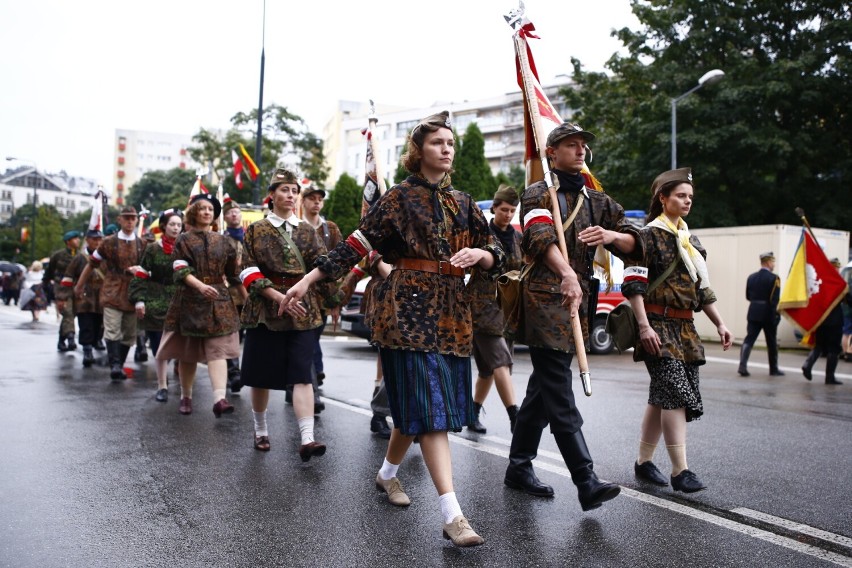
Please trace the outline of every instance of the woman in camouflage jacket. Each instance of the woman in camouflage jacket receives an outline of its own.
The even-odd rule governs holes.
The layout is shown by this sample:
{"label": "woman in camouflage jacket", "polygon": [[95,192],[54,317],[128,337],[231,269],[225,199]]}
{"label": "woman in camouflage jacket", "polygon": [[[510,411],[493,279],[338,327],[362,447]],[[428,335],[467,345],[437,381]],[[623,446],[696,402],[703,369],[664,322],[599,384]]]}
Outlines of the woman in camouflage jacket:
{"label": "woman in camouflage jacket", "polygon": [[699,389],[699,366],[705,363],[703,346],[693,323],[694,312],[703,310],[715,325],[725,351],[730,347],[732,338],[715,304],[716,298],[711,288],[705,259],[706,253],[697,238],[691,235],[683,218],[691,211],[693,192],[692,176],[689,167],[661,173],[652,184],[653,195],[646,226],[640,233],[641,247],[644,252],[643,266],[630,266],[625,269],[622,292],[630,301],[639,327],[640,337],[634,352],[634,361],[644,361],[651,379],[648,402],[641,428],[638,460],[634,464],[634,472],[639,479],[663,486],[669,483],[651,460],[662,433],[672,464],[671,484],[676,491],[693,492],[707,488],[686,465],[686,423],[703,415],[703,406]]}

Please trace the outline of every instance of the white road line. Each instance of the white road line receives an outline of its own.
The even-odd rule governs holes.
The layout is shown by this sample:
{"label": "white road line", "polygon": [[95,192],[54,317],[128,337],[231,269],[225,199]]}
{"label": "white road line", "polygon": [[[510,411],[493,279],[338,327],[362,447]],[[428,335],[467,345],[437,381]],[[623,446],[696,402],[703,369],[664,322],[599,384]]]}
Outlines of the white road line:
{"label": "white road line", "polygon": [[[730,364],[731,365],[739,365],[739,360],[710,356],[705,356],[705,360],[709,362]],[[794,375],[801,376],[801,368],[789,367],[782,366],[778,368]],[[766,369],[768,370],[768,364],[764,363],[750,362],[747,364],[751,367],[756,367]],[[835,372],[835,377],[842,378],[852,379],[852,374],[842,373]],[[825,371],[816,369],[817,365],[812,371],[813,376],[825,376]]]}
{"label": "white road line", "polygon": [[793,521],[746,508],[734,508],[732,512],[756,519],[771,524],[820,539],[826,541],[834,543],[847,548],[852,548],[852,538],[847,537],[812,527]]}
{"label": "white road line", "polygon": [[[835,553],[754,527],[647,494],[621,486],[621,494],[639,501],[688,516],[755,538],[845,567],[852,568],[852,558]],[[748,509],[734,509],[733,512],[761,520],[844,546],[850,546],[851,539],[823,531]],[[450,442],[492,455],[508,459],[508,450],[455,435],[449,435]],[[570,479],[570,473],[565,466],[555,465],[548,462],[536,461],[535,467]],[[324,398],[325,403],[368,416],[373,416],[371,411],[340,401]],[[500,437],[486,436],[482,438],[507,447],[510,442]],[[555,453],[539,450],[540,455],[561,461],[561,456]],[[771,521],[766,519],[775,519],[787,524]]]}

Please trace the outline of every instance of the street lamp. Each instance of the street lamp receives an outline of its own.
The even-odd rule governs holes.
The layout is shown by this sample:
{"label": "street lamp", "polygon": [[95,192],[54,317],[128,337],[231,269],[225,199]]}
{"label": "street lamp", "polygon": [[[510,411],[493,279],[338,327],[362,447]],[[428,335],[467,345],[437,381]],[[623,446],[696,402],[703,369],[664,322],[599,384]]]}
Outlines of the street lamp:
{"label": "street lamp", "polygon": [[[33,203],[34,211],[32,224],[31,245],[31,255],[33,261],[37,260],[35,250],[36,228],[37,217],[38,213],[37,208],[37,190],[38,180],[36,179],[33,185]],[[6,156],[6,161],[11,161],[28,162],[32,164],[36,174],[38,174],[38,169],[36,163],[30,160],[21,159],[11,156]]]}
{"label": "street lamp", "polygon": [[677,169],[677,144],[676,137],[677,133],[676,122],[676,108],[678,102],[705,85],[709,85],[718,82],[724,77],[725,73],[719,69],[715,69],[706,73],[698,79],[698,84],[678,97],[671,99],[671,169]]}

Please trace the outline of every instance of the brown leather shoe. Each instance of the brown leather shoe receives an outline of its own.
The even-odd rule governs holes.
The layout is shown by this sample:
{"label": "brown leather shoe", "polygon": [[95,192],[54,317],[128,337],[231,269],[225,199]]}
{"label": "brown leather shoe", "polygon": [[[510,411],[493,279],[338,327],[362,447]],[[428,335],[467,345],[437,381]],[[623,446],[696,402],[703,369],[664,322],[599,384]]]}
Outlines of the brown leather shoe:
{"label": "brown leather shoe", "polygon": [[192,399],[185,397],[181,397],[179,404],[179,413],[184,415],[188,415],[192,413]]}
{"label": "brown leather shoe", "polygon": [[270,442],[268,436],[259,436],[255,435],[254,440],[254,448],[257,450],[267,452],[265,451],[270,451]]}
{"label": "brown leather shoe", "polygon": [[214,404],[213,408],[213,412],[217,419],[223,414],[228,414],[234,412],[234,407],[230,404],[228,400],[223,398]]}
{"label": "brown leather shoe", "polygon": [[445,539],[451,540],[456,546],[463,547],[475,546],[484,544],[484,539],[474,531],[466,518],[462,515],[457,515],[450,524],[443,524],[443,535]]}
{"label": "brown leather shoe", "polygon": [[326,451],[326,445],[319,442],[314,441],[307,444],[301,445],[298,452],[302,461],[305,462],[309,461],[311,457],[324,455]]}
{"label": "brown leather shoe", "polygon": [[388,496],[388,500],[392,505],[399,506],[408,506],[411,502],[409,497],[404,491],[398,478],[394,477],[388,480],[384,480],[377,474],[376,481],[376,488],[385,492]]}

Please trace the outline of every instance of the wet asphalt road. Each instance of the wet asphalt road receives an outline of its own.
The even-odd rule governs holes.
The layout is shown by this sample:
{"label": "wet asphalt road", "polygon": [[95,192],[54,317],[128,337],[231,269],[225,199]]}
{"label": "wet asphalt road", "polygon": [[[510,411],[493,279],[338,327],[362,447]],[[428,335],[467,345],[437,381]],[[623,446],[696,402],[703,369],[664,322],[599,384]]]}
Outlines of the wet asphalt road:
{"label": "wet asphalt road", "polygon": [[[281,393],[274,393],[270,407],[271,453],[254,451],[248,392],[230,398],[237,412],[215,420],[206,369],[201,365],[194,395],[195,413],[187,418],[178,414],[176,384],[166,405],[153,401],[156,384],[153,364],[133,364],[134,379],[112,385],[105,367],[83,370],[80,350],[65,355],[55,350],[57,327],[52,312],[33,326],[27,313],[0,306],[0,402],[0,430],[0,567],[141,566],[803,566],[852,566],[852,363],[840,363],[842,386],[824,386],[821,360],[811,384],[799,374],[804,352],[783,353],[781,363],[787,377],[768,378],[764,351],[752,353],[752,378],[736,377],[735,355],[708,345],[708,364],[700,371],[706,416],[688,427],[688,462],[710,489],[688,496],[636,482],[632,469],[647,390],[647,372],[628,355],[591,357],[594,396],[577,398],[586,422],[584,431],[600,476],[622,485],[622,495],[595,511],[583,513],[552,437],[546,431],[536,467],[540,477],[556,489],[555,499],[536,499],[505,488],[502,483],[510,435],[506,415],[494,390],[485,405],[488,434],[451,435],[456,490],[463,509],[487,544],[462,551],[441,538],[438,501],[416,445],[400,468],[400,477],[414,504],[406,509],[391,507],[372,484],[386,445],[370,434],[368,405],[376,354],[362,340],[324,337],[327,409],[317,421],[317,437],[328,444],[328,454],[303,465],[297,456],[298,426]],[[513,376],[519,403],[531,368],[526,352],[519,351]],[[661,447],[654,460],[665,473],[670,461]]]}

